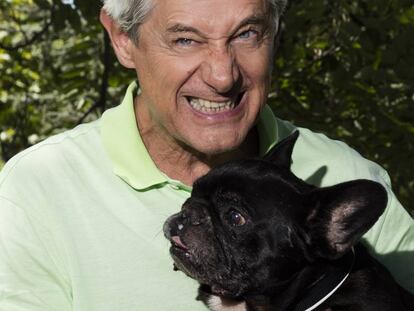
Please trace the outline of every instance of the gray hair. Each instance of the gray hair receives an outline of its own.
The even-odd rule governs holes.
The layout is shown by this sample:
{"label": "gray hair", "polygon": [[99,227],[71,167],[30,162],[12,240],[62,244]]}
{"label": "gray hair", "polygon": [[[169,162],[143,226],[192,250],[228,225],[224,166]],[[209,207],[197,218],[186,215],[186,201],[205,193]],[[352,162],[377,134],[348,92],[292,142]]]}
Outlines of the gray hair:
{"label": "gray hair", "polygon": [[[153,0],[102,0],[104,4],[103,8],[111,18],[117,22],[120,26],[121,30],[128,34],[136,44],[138,41],[138,28],[145,20],[154,6]],[[281,16],[286,8],[288,0],[267,0],[270,9],[269,16],[274,22],[274,26],[276,31]]]}

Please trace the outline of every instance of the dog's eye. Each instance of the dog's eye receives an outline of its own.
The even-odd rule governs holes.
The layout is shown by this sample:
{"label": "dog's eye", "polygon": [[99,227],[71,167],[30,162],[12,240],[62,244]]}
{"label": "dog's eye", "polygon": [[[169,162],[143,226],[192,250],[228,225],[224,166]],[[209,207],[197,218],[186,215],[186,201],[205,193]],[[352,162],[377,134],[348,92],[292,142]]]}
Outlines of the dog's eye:
{"label": "dog's eye", "polygon": [[233,226],[242,226],[246,223],[246,219],[237,211],[235,210],[231,210],[228,214],[228,223]]}

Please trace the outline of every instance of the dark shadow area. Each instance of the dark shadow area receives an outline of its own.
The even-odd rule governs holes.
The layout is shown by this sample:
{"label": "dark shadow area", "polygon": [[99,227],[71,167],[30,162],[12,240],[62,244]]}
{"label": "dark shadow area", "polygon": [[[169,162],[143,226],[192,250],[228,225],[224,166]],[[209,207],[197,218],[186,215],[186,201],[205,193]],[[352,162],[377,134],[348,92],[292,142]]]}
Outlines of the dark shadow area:
{"label": "dark shadow area", "polygon": [[319,168],[318,168],[315,172],[304,181],[308,183],[309,184],[314,185],[320,187],[322,183],[322,181],[325,176],[327,172],[327,166],[323,166]]}

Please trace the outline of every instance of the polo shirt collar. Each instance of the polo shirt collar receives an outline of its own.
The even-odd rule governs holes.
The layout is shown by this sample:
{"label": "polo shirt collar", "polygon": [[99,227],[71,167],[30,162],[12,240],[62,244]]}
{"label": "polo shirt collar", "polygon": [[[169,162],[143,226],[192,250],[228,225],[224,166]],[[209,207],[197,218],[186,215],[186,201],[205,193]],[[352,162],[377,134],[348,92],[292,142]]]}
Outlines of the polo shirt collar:
{"label": "polo shirt collar", "polygon": [[[180,184],[178,181],[171,179],[157,168],[146,149],[139,132],[136,122],[134,108],[134,96],[137,90],[137,83],[134,82],[129,85],[122,103],[118,106],[110,109],[105,112],[101,119],[101,134],[104,147],[108,154],[113,166],[114,173],[136,190],[143,191],[154,188],[161,187],[166,184]],[[277,120],[273,114],[269,106],[265,105],[260,114],[257,126],[259,135],[260,144],[259,151],[261,156],[265,154],[278,140]],[[180,185],[184,188],[189,188],[182,185]]]}

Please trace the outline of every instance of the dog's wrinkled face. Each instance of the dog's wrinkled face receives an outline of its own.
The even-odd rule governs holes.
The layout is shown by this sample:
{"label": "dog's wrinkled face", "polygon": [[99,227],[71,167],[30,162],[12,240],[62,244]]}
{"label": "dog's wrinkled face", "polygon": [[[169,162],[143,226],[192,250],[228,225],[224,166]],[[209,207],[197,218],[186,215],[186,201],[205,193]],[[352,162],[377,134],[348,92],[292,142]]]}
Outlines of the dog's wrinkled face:
{"label": "dog's wrinkled face", "polygon": [[203,284],[209,285],[213,293],[224,296],[239,297],[247,293],[262,294],[269,288],[274,288],[288,281],[317,258],[337,258],[344,254],[377,219],[385,206],[386,196],[382,187],[375,183],[368,181],[351,182],[328,188],[320,189],[306,184],[289,171],[291,153],[297,136],[283,142],[264,159],[237,161],[231,162],[211,171],[195,183],[191,196],[184,204],[181,211],[168,219],[164,226],[164,233],[172,243],[170,251],[177,268]]}
{"label": "dog's wrinkled face", "polygon": [[272,177],[267,178],[262,175],[268,168],[264,161],[258,171],[256,161],[243,163],[244,170],[240,172],[234,165],[223,170],[218,170],[195,183],[191,198],[186,201],[181,212],[171,217],[166,224],[165,232],[172,242],[171,253],[178,268],[202,283],[212,285],[215,292],[224,295],[238,296],[243,292],[259,286],[260,281],[280,276],[280,278],[287,277],[304,258],[294,245],[300,244],[301,237],[292,228],[300,226],[292,221],[292,217],[285,215],[299,210],[303,203],[295,188]]}

